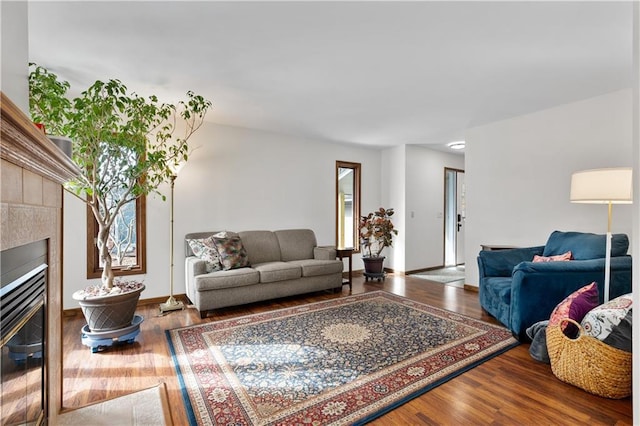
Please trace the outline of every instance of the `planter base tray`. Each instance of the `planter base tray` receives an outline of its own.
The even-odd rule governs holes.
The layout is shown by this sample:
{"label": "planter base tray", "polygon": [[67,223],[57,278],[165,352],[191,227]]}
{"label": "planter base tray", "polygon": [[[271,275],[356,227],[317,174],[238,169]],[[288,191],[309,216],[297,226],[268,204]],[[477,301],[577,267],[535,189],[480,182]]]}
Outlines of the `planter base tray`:
{"label": "planter base tray", "polygon": [[13,361],[18,365],[20,365],[30,359],[41,359],[43,356],[42,347],[42,343],[32,343],[34,344],[18,345],[7,345],[9,349],[8,356]]}
{"label": "planter base tray", "polygon": [[114,345],[119,344],[133,343],[140,331],[140,325],[143,321],[143,317],[139,315],[135,315],[131,325],[121,329],[102,332],[91,332],[87,324],[82,329],[82,343],[86,346],[90,347],[93,354]]}
{"label": "planter base tray", "polygon": [[373,281],[375,279],[378,281],[385,281],[386,276],[386,272],[378,273],[372,273],[364,272],[365,280],[366,283],[370,278]]}

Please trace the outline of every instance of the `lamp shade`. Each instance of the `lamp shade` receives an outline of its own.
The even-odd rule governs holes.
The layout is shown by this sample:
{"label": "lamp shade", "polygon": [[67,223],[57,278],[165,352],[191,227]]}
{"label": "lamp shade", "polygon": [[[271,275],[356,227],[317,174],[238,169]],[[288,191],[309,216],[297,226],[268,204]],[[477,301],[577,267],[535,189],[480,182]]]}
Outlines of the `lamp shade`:
{"label": "lamp shade", "polygon": [[187,161],[182,160],[180,161],[176,161],[170,164],[169,167],[171,171],[173,176],[177,176],[181,169],[185,166],[186,162]]}
{"label": "lamp shade", "polygon": [[586,170],[573,173],[571,183],[570,201],[574,203],[607,204],[631,204],[633,199],[632,194],[632,168],[604,168],[600,169]]}

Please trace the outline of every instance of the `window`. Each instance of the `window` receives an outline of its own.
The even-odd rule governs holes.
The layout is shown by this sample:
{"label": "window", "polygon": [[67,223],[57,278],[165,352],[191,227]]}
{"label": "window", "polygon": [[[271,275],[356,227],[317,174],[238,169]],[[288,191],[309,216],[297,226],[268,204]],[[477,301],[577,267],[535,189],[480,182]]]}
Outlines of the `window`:
{"label": "window", "polygon": [[359,252],[359,231],[360,209],[360,177],[361,163],[338,161],[336,163],[336,245],[340,248],[354,248],[354,252]]}
{"label": "window", "polygon": [[[110,231],[109,246],[113,261],[113,271],[115,276],[142,274],[146,273],[146,198],[142,196],[126,204],[120,211]],[[91,209],[87,207],[87,278],[99,278],[102,273],[102,266],[99,259],[99,253],[95,241],[99,230]]]}

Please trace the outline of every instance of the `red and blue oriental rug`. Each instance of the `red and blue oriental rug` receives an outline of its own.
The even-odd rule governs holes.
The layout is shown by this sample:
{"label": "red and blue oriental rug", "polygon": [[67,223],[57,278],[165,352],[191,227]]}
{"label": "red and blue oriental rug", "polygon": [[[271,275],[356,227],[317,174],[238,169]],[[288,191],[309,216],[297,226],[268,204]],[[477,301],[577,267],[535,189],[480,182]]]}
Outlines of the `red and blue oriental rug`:
{"label": "red and blue oriental rug", "polygon": [[379,291],[167,331],[167,335],[191,425],[363,424],[452,378],[517,345],[510,332],[504,328]]}

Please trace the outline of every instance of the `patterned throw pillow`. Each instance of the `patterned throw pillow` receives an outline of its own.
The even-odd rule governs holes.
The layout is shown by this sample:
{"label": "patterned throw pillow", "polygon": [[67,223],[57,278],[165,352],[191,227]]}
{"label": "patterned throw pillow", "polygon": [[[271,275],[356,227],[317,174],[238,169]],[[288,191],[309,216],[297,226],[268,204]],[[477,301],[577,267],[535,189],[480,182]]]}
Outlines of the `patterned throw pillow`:
{"label": "patterned throw pillow", "polygon": [[[569,318],[579,323],[582,321],[587,312],[599,305],[597,282],[593,282],[577,290],[568,296],[561,302],[557,305],[551,314],[548,327],[560,324],[563,319]],[[562,329],[565,335],[573,338],[577,335],[578,329],[574,324],[568,323],[563,323]]]}
{"label": "patterned throw pillow", "polygon": [[600,340],[604,341],[612,332],[625,318],[632,307],[632,292],[615,298],[604,304],[596,307],[589,311],[582,320],[581,324],[587,334]]}
{"label": "patterned throw pillow", "polygon": [[212,236],[216,246],[220,261],[223,270],[227,270],[245,267],[249,266],[249,261],[247,252],[242,243],[241,239],[237,234],[224,232]]}
{"label": "patterned throw pillow", "polygon": [[632,352],[632,309],[630,309],[625,317],[620,322],[618,325],[613,327],[610,334],[603,340],[603,343],[626,352]]}
{"label": "patterned throw pillow", "polygon": [[216,245],[212,236],[202,239],[188,239],[187,241],[191,249],[195,256],[205,261],[207,273],[218,271],[222,269]]}
{"label": "patterned throw pillow", "polygon": [[536,263],[541,262],[566,261],[572,260],[572,253],[573,252],[569,251],[565,253],[560,255],[548,256],[543,256],[535,255],[532,261]]}

